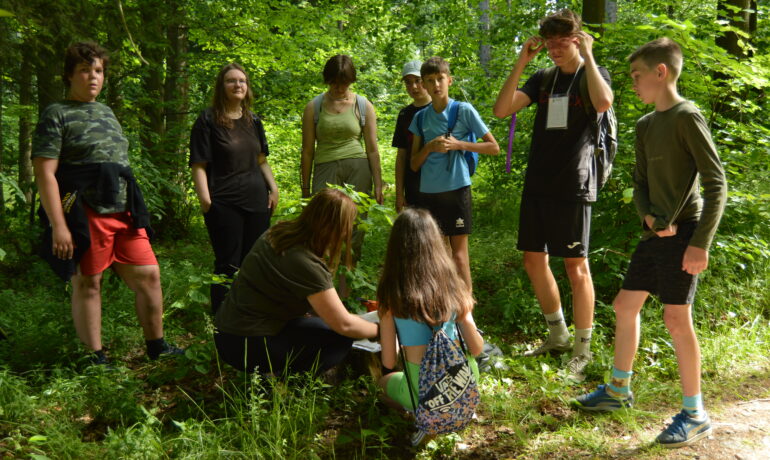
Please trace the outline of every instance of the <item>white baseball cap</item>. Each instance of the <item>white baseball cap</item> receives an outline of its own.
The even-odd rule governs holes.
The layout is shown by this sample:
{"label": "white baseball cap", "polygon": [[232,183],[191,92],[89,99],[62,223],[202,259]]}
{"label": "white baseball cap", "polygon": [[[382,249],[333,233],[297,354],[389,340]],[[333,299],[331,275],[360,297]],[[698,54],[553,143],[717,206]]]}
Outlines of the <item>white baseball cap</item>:
{"label": "white baseball cap", "polygon": [[402,72],[402,78],[408,75],[413,75],[419,77],[421,77],[420,69],[422,65],[422,62],[418,60],[408,61],[403,67]]}

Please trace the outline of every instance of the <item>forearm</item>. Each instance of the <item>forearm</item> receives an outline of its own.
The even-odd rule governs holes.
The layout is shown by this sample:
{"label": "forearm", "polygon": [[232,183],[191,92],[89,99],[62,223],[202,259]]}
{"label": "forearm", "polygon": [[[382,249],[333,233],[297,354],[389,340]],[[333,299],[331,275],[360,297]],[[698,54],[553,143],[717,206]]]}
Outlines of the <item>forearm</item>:
{"label": "forearm", "polygon": [[375,147],[367,151],[367,157],[373,180],[375,188],[379,190],[382,188],[382,177],[380,159],[378,149]]}
{"label": "forearm", "polygon": [[200,203],[210,203],[211,201],[206,172],[205,169],[205,164],[195,163],[192,167],[192,178],[195,191]]}
{"label": "forearm", "polygon": [[480,154],[495,155],[499,154],[500,150],[499,146],[496,141],[471,142],[463,141],[458,141],[458,146],[457,150],[464,150],[474,152],[476,152]]}
{"label": "forearm", "polygon": [[404,182],[406,170],[406,150],[400,147],[397,152],[395,178],[396,197],[400,197],[404,195]]}
{"label": "forearm", "polygon": [[312,149],[307,149],[303,148],[301,160],[301,189],[304,191],[310,189],[311,183],[311,177],[313,158],[313,153]]}
{"label": "forearm", "polygon": [[588,53],[584,60],[586,76],[589,95],[591,102],[597,113],[602,113],[608,110],[613,102],[613,94],[610,87],[601,75],[592,53]]}
{"label": "forearm", "polygon": [[[411,169],[416,172],[418,171],[426,160],[431,151],[430,148],[431,143],[430,142],[417,149],[413,149],[410,164]],[[415,144],[417,144],[419,137],[415,135]]]}
{"label": "forearm", "polygon": [[60,192],[58,182],[56,178],[53,174],[45,172],[39,172],[36,168],[35,175],[41,202],[52,228],[67,228],[66,220],[64,214],[61,202]]}
{"label": "forearm", "polygon": [[275,180],[269,163],[265,160],[260,164],[260,168],[266,183],[271,194],[278,195],[278,188]]}

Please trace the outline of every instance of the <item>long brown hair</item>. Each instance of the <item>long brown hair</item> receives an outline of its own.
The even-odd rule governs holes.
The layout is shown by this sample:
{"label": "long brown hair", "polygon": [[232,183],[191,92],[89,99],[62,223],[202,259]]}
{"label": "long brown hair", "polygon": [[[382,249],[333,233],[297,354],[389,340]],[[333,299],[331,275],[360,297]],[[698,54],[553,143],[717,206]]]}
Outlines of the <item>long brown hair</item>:
{"label": "long brown hair", "polygon": [[241,102],[242,114],[241,120],[246,121],[250,121],[252,117],[250,109],[253,101],[253,94],[250,81],[248,74],[242,66],[234,62],[224,66],[219,72],[216,79],[212,107],[215,121],[218,125],[229,128],[233,128],[233,120],[226,115],[227,109],[227,98],[225,92],[225,75],[231,70],[238,70],[244,74],[247,84],[246,94],[244,98]]}
{"label": "long brown hair", "polygon": [[343,243],[346,247],[345,265],[350,268],[352,264],[350,251],[352,230],[357,211],[356,207],[351,198],[341,191],[334,189],[323,189],[314,196],[298,217],[292,220],[281,222],[269,229],[266,238],[276,252],[281,253],[293,247],[304,246],[319,257],[325,258],[330,271],[335,271],[338,266]]}
{"label": "long brown hair", "polygon": [[435,221],[427,210],[408,208],[399,215],[393,226],[388,244],[383,272],[377,290],[380,315],[390,310],[395,317],[408,318],[435,326],[451,319],[452,313],[456,313],[458,318],[464,316],[472,307],[473,301],[470,289],[457,272],[455,264],[449,255],[438,227]]}

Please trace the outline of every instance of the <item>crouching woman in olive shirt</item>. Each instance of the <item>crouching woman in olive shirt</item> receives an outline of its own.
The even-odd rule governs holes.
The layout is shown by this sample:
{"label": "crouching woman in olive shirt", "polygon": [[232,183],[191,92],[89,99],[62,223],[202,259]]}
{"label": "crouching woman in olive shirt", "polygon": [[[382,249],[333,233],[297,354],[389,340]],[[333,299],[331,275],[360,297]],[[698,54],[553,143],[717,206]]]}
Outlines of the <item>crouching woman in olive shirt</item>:
{"label": "crouching woman in olive shirt", "polygon": [[378,326],[349,313],[342,303],[333,285],[332,276],[339,262],[342,244],[346,243],[346,265],[350,264],[350,242],[356,209],[351,199],[339,190],[325,189],[316,194],[298,218],[277,224],[260,237],[243,262],[230,291],[215,317],[215,343],[221,359],[237,369],[245,371],[277,374],[327,370],[343,360],[356,338],[375,338],[378,334]]}

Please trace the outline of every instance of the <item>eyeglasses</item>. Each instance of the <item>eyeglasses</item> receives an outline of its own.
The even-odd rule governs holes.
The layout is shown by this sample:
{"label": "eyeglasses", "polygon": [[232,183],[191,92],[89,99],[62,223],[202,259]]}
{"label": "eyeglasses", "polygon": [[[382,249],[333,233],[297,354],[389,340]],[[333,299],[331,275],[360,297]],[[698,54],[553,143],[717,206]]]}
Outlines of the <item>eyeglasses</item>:
{"label": "eyeglasses", "polygon": [[244,79],[227,79],[223,82],[228,85],[247,85],[247,81]]}
{"label": "eyeglasses", "polygon": [[560,38],[549,39],[545,40],[545,47],[548,49],[552,49],[565,48],[569,46],[573,43],[573,37],[562,37]]}

